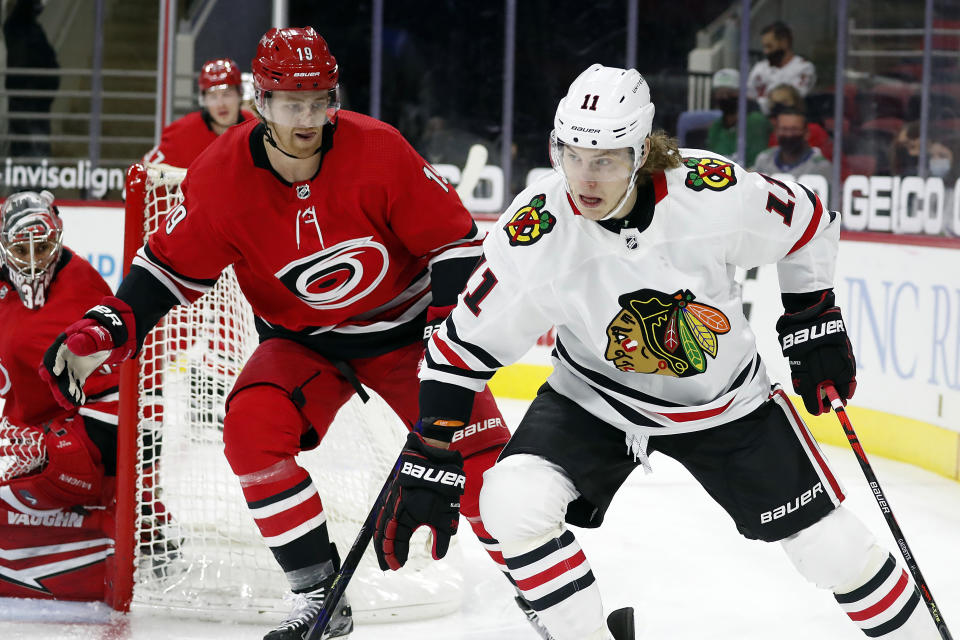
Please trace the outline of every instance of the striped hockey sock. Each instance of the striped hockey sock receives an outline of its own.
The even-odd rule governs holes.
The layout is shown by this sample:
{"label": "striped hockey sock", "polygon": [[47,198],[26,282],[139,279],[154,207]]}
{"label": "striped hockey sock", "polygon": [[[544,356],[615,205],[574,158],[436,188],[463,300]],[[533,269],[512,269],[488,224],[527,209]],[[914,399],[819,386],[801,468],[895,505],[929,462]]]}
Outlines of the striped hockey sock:
{"label": "striped hockey sock", "polygon": [[599,590],[589,564],[572,531],[567,530],[558,537],[552,538],[530,550],[514,555],[504,545],[504,558],[514,583],[554,638],[586,638],[603,626],[603,611]]}
{"label": "striped hockey sock", "polygon": [[920,605],[920,594],[906,571],[899,565],[891,554],[876,573],[861,586],[847,593],[836,593],[835,598],[849,618],[862,629],[867,637],[895,638],[904,640],[923,637],[931,637],[932,625],[920,615],[925,613]]}
{"label": "striped hockey sock", "polygon": [[325,577],[333,572],[332,556],[323,506],[315,486],[305,470],[289,461],[284,461],[282,473],[261,472],[240,477],[241,486],[250,512],[266,543],[283,570],[293,591],[298,592],[313,588]]}

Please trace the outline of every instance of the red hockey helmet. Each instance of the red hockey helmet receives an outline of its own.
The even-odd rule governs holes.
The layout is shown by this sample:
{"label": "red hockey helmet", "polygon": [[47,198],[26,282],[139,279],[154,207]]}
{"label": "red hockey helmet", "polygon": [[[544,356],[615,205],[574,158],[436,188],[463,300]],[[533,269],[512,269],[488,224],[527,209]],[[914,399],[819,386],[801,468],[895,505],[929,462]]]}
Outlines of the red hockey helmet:
{"label": "red hockey helmet", "polygon": [[202,65],[198,81],[198,86],[201,93],[218,86],[233,86],[240,87],[242,83],[240,70],[236,62],[228,58],[218,58],[206,62]]}
{"label": "red hockey helmet", "polygon": [[255,89],[262,91],[330,90],[336,87],[338,80],[338,66],[324,39],[318,35],[312,27],[298,28],[271,29],[261,38],[252,66]]}

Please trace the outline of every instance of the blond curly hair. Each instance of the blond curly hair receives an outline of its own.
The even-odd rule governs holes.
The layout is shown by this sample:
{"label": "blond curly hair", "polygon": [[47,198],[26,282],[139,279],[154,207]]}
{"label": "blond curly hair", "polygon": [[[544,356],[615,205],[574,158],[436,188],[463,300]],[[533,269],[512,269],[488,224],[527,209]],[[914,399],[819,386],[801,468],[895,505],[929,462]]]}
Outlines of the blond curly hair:
{"label": "blond curly hair", "polygon": [[649,140],[650,150],[646,162],[638,171],[638,181],[643,181],[653,174],[670,169],[679,167],[681,163],[678,140],[668,134],[663,130],[658,130],[651,133]]}

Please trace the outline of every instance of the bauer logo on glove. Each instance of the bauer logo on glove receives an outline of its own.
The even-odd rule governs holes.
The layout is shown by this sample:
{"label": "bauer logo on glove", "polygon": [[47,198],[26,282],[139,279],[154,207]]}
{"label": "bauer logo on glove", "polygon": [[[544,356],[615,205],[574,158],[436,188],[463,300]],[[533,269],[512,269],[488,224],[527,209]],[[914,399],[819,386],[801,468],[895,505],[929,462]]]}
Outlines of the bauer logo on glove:
{"label": "bauer logo on glove", "polygon": [[433,468],[428,468],[405,460],[400,471],[401,474],[405,474],[426,481],[463,488],[465,487],[465,475]]}
{"label": "bauer logo on glove", "polygon": [[784,350],[796,345],[809,341],[813,341],[828,335],[839,333],[845,333],[845,328],[842,319],[835,319],[826,321],[808,328],[804,328],[792,333],[782,336],[781,341],[781,346]]}

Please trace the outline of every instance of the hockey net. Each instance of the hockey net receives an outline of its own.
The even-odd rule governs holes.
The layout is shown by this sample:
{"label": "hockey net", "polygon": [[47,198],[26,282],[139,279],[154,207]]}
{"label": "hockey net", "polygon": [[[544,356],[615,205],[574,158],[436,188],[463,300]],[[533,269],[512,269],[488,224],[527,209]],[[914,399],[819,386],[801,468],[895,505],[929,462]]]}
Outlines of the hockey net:
{"label": "hockey net", "polygon": [[[281,599],[290,588],[248,513],[238,482],[224,457],[222,441],[224,401],[247,358],[258,344],[251,310],[240,291],[232,269],[227,269],[210,292],[189,307],[176,306],[147,337],[134,375],[127,372],[122,383],[121,439],[135,436],[136,472],[126,481],[136,523],[134,529],[132,604],[208,614],[288,613],[290,605]],[[331,538],[345,557],[406,437],[404,425],[373,392],[365,406],[356,396],[343,407],[318,449],[298,455],[298,462],[310,472],[323,502]],[[430,557],[428,537],[420,531],[416,536],[409,563],[400,572],[380,572],[371,545],[347,589],[356,620],[365,621],[413,619],[443,615],[459,608],[463,581],[456,563],[458,549],[452,549],[451,559],[435,563]],[[181,200],[179,187],[186,171],[165,166],[135,164],[128,170],[125,266],[129,267],[132,253]],[[122,592],[113,604],[124,609]],[[123,504],[123,492],[118,489],[118,502]]]}

